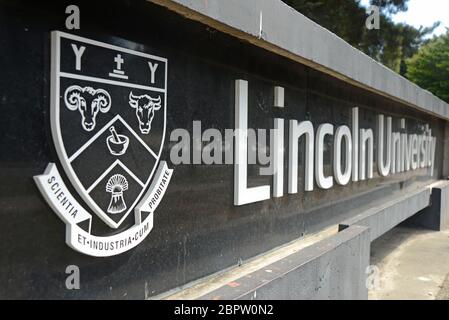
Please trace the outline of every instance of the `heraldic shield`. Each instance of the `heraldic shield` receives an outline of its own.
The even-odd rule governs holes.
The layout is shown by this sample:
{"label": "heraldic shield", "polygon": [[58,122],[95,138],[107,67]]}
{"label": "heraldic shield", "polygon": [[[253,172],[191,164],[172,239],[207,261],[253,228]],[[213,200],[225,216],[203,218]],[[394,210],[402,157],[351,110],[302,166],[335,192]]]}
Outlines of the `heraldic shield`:
{"label": "heraldic shield", "polygon": [[141,47],[134,44],[123,43],[126,47],[113,45],[55,31],[52,35],[52,80],[51,127],[54,143],[62,166],[72,185],[91,210],[111,228],[118,228],[135,207],[148,187],[159,161],[165,137],[167,88],[167,59],[134,50]]}

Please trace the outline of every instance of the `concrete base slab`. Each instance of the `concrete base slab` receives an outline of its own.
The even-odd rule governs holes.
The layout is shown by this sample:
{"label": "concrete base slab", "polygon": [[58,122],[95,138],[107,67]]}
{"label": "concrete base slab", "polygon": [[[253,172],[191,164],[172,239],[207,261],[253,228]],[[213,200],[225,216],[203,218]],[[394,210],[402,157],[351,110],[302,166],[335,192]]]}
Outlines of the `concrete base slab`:
{"label": "concrete base slab", "polygon": [[[369,263],[370,239],[368,227],[352,226],[343,231],[335,234],[300,250],[252,270],[237,278],[218,287],[216,285],[219,278],[228,280],[237,271],[229,270],[217,278],[203,281],[192,288],[167,296],[166,299],[179,299],[234,300],[301,299],[367,299],[367,290],[365,282],[366,276],[365,271]],[[285,252],[285,248],[281,248],[276,251]],[[252,265],[250,264],[240,269],[247,269]]]}
{"label": "concrete base slab", "polygon": [[373,241],[381,236],[385,233],[425,208],[429,206],[432,187],[431,185],[421,189],[385,202],[383,205],[373,207],[366,211],[339,224],[339,230],[343,230],[353,225],[365,226],[370,228],[371,241]]}
{"label": "concrete base slab", "polygon": [[449,181],[441,181],[432,187],[431,202],[430,200],[431,205],[415,215],[410,219],[406,222],[411,226],[414,226],[427,228],[438,231],[443,230],[449,228]]}

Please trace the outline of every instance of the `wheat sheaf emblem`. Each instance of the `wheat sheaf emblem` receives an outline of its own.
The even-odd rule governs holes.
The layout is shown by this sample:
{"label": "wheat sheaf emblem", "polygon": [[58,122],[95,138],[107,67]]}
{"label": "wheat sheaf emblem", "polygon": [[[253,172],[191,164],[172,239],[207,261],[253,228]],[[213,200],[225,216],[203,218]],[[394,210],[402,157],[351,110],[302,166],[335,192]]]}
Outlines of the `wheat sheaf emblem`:
{"label": "wheat sheaf emblem", "polygon": [[117,214],[122,212],[126,210],[127,208],[123,195],[124,191],[128,190],[128,181],[122,174],[116,174],[110,177],[106,185],[106,192],[111,193],[111,198],[107,212],[111,214]]}

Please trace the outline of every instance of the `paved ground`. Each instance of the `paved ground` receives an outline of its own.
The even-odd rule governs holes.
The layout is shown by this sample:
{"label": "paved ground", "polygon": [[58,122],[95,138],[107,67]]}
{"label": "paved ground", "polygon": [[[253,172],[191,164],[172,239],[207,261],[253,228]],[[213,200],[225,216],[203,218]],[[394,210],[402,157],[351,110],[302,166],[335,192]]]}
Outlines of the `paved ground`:
{"label": "paved ground", "polygon": [[400,299],[425,300],[442,299],[449,300],[449,231],[439,232],[403,227],[397,227],[374,242],[371,247],[371,264],[378,267],[370,270],[368,284],[370,288],[369,299]]}
{"label": "paved ground", "polygon": [[440,291],[437,296],[437,300],[449,300],[449,275],[448,275],[445,280]]}

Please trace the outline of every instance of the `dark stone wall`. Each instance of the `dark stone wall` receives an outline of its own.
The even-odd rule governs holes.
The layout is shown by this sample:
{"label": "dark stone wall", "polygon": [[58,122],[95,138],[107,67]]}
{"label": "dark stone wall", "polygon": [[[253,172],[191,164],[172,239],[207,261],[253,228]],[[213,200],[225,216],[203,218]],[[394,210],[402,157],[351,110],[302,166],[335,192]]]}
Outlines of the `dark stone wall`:
{"label": "dark stone wall", "polygon": [[[191,21],[145,1],[78,1],[64,2],[10,1],[0,0],[0,7],[0,146],[0,263],[0,298],[145,298],[213,273],[287,242],[348,218],[370,202],[438,178],[441,174],[442,149],[437,147],[435,175],[430,178],[425,169],[382,178],[376,175],[374,179],[325,190],[303,193],[303,170],[300,166],[300,189],[298,194],[239,207],[233,206],[233,165],[187,165],[173,166],[169,161],[169,133],[176,128],[191,129],[193,120],[201,120],[203,130],[210,128],[225,129],[234,127],[234,79],[249,80],[249,128],[271,128],[274,117],[312,121],[317,126],[325,121],[335,125],[350,124],[351,107],[360,106],[360,128],[375,128],[375,116],[379,113],[407,119],[408,131],[419,133],[425,123],[430,123],[438,145],[442,144],[443,122],[367,91],[357,88]],[[139,44],[139,50],[168,58],[168,96],[166,140],[162,157],[176,170],[166,195],[155,214],[153,231],[137,248],[115,257],[93,258],[79,254],[65,245],[65,225],[48,206],[36,188],[32,177],[42,173],[48,162],[57,162],[49,125],[50,68],[50,32],[56,30],[65,31],[65,6],[77,3],[81,10],[81,30],[72,33],[117,45]],[[65,287],[65,267],[71,264],[79,265],[81,273],[81,290],[68,291]],[[272,107],[274,85],[286,87],[286,107],[279,111]],[[249,166],[249,185],[271,184],[271,177],[258,177],[258,166]],[[331,145],[328,140],[328,152],[324,158],[330,171]],[[103,228],[100,219],[93,219],[94,228]]]}

